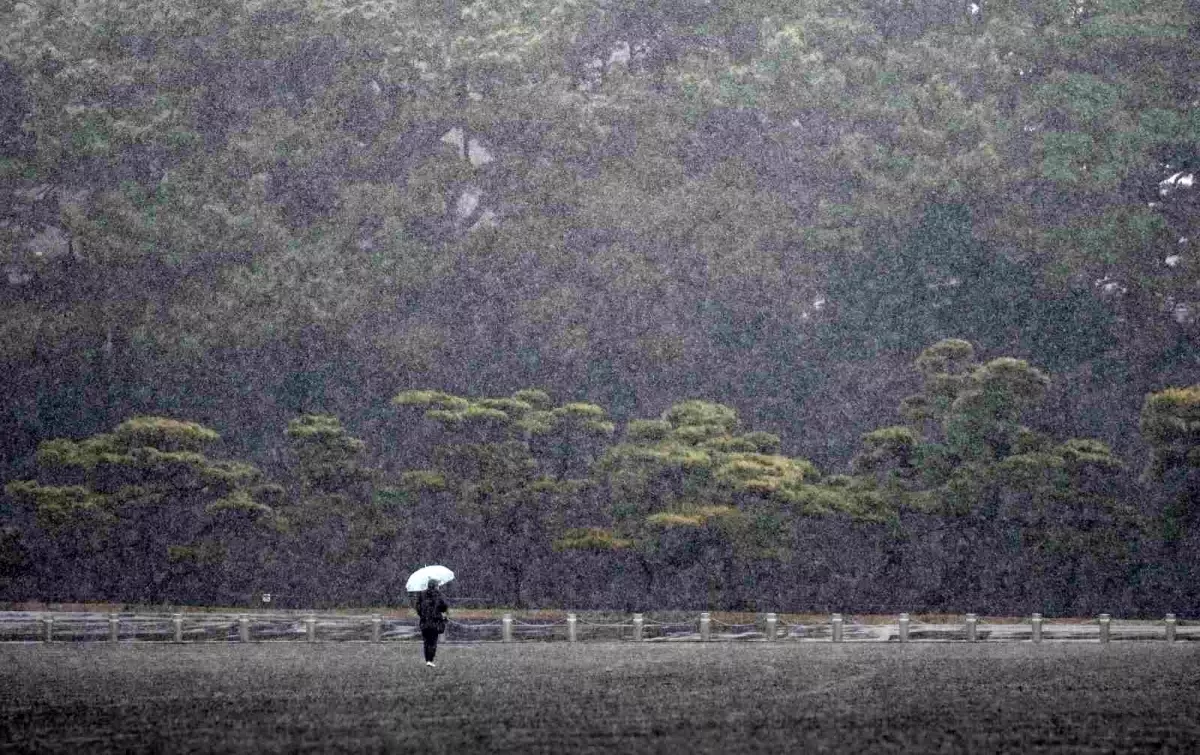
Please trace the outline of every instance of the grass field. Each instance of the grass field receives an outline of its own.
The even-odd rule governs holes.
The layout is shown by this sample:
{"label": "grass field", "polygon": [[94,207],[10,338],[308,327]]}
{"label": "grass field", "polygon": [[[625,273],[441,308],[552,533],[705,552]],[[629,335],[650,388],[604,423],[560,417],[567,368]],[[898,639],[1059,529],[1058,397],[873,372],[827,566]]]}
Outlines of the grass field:
{"label": "grass field", "polygon": [[436,670],[423,666],[418,643],[140,644],[0,645],[0,752],[659,752],[668,753],[950,751],[1194,752],[1200,748],[1200,649],[1191,644],[954,644],[606,643],[536,643],[449,645],[440,649]]}

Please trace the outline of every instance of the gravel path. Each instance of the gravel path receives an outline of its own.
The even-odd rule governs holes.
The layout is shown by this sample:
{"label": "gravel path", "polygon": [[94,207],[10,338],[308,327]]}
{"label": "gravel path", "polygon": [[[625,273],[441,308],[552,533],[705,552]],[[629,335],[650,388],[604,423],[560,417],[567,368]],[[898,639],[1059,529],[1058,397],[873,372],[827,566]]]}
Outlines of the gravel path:
{"label": "gravel path", "polygon": [[586,752],[721,753],[819,751],[856,752],[1200,752],[1200,648],[1191,643],[1062,644],[721,644],[548,643],[456,645],[442,649],[436,670],[423,666],[416,643],[191,644],[0,645],[0,752]]}

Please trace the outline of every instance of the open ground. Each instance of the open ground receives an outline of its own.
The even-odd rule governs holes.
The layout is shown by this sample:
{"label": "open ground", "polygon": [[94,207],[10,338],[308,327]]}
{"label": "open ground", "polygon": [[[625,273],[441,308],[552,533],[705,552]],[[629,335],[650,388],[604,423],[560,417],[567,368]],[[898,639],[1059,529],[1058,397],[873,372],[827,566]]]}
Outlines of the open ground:
{"label": "open ground", "polygon": [[422,665],[418,643],[278,643],[248,644],[14,644],[0,646],[0,752],[684,752],[883,751],[1024,752],[1053,751],[1192,752],[1200,745],[1200,650],[1193,643],[819,644],[749,643],[586,643],[449,644],[440,650],[437,669]]}

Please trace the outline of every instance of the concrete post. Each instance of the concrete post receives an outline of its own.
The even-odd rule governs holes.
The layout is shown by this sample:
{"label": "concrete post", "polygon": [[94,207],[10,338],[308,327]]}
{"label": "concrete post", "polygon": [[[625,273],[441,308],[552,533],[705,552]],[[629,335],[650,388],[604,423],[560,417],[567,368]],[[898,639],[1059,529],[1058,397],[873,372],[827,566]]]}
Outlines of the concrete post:
{"label": "concrete post", "polygon": [[117,614],[113,613],[108,615],[109,635],[109,641],[114,643],[119,641],[119,626],[120,622]]}
{"label": "concrete post", "polygon": [[1043,616],[1039,613],[1034,613],[1031,620],[1032,630],[1032,640],[1034,643],[1038,643],[1042,642],[1043,636]]}
{"label": "concrete post", "polygon": [[183,639],[182,634],[182,614],[180,613],[173,614],[171,619],[173,627],[173,641],[176,643],[182,643]]}
{"label": "concrete post", "polygon": [[777,614],[772,612],[766,614],[766,637],[767,641],[775,641],[777,632],[778,620]]}
{"label": "concrete post", "polygon": [[249,628],[249,618],[243,615],[238,617],[239,633],[239,640],[243,643],[247,643],[250,641]]}
{"label": "concrete post", "polygon": [[1098,619],[1100,634],[1100,642],[1104,643],[1108,643],[1110,639],[1111,616],[1105,612],[1099,615]]}
{"label": "concrete post", "polygon": [[644,616],[640,613],[635,613],[632,620],[633,626],[633,641],[642,641],[644,638]]}
{"label": "concrete post", "polygon": [[42,620],[44,627],[44,641],[48,643],[53,642],[54,626],[54,619],[52,615],[48,617],[43,617]]}
{"label": "concrete post", "polygon": [[909,636],[910,619],[908,613],[904,612],[899,615],[898,623],[899,631],[899,642],[908,642]]}
{"label": "concrete post", "polygon": [[380,642],[381,638],[381,633],[382,617],[378,615],[372,615],[371,620],[372,629],[371,630],[371,642],[376,643]]}
{"label": "concrete post", "polygon": [[504,613],[502,620],[502,641],[508,643],[513,641],[513,617],[511,613]]}
{"label": "concrete post", "polygon": [[311,615],[303,619],[306,627],[306,638],[308,642],[316,642],[316,617]]}
{"label": "concrete post", "polygon": [[711,638],[711,617],[709,612],[704,612],[700,613],[699,626],[700,637],[701,641],[709,641]]}
{"label": "concrete post", "polygon": [[567,614],[568,641],[573,643],[577,641],[577,615],[573,613]]}
{"label": "concrete post", "polygon": [[966,638],[968,642],[978,642],[978,637],[977,629],[978,623],[978,616],[974,613],[967,613],[965,619]]}
{"label": "concrete post", "polygon": [[844,620],[842,614],[838,613],[833,613],[831,619],[831,627],[832,641],[838,643],[843,642],[843,632]]}
{"label": "concrete post", "polygon": [[1172,642],[1176,641],[1176,632],[1177,622],[1175,614],[1171,613],[1167,613],[1165,619],[1165,629],[1166,639],[1168,642]]}

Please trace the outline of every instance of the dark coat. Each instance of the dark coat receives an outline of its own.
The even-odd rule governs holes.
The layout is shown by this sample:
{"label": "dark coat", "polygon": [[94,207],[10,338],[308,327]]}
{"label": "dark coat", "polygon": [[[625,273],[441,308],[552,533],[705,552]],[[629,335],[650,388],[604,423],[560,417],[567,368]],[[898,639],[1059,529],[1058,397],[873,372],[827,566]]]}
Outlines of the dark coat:
{"label": "dark coat", "polygon": [[448,605],[438,589],[432,588],[420,593],[416,603],[416,608],[420,621],[420,629],[424,631],[430,629],[435,629],[440,632],[445,631],[445,614],[448,610]]}

